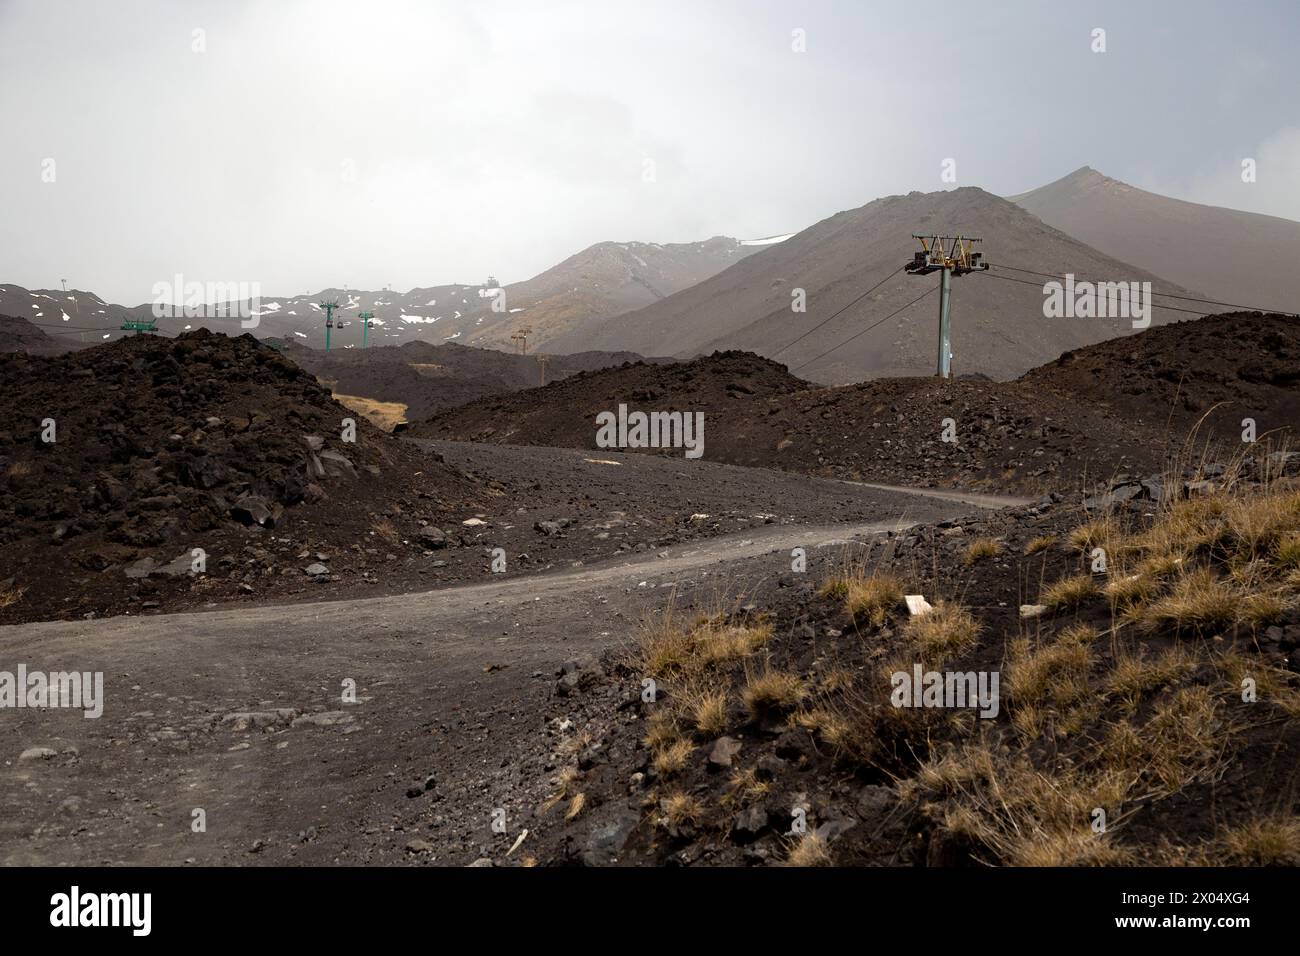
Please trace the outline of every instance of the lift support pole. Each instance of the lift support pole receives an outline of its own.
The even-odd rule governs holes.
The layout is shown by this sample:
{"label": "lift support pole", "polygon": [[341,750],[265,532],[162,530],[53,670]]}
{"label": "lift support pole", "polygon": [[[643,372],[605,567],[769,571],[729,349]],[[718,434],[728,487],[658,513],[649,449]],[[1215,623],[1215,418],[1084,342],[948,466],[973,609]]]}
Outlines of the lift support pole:
{"label": "lift support pole", "polygon": [[951,277],[989,268],[981,253],[973,251],[974,244],[983,241],[974,237],[926,235],[914,235],[921,243],[922,248],[905,267],[908,274],[919,275],[940,271],[939,335],[937,363],[937,375],[944,380],[951,377],[951,316],[950,305]]}
{"label": "lift support pole", "polygon": [[331,338],[331,334],[333,326],[333,314],[334,310],[339,308],[339,304],[336,299],[321,302],[317,304],[326,311],[325,352],[330,351]]}
{"label": "lift support pole", "polygon": [[939,377],[946,379],[950,377],[951,350],[950,343],[950,291],[951,273],[948,268],[943,268],[941,272],[940,289],[938,358],[937,369]]}

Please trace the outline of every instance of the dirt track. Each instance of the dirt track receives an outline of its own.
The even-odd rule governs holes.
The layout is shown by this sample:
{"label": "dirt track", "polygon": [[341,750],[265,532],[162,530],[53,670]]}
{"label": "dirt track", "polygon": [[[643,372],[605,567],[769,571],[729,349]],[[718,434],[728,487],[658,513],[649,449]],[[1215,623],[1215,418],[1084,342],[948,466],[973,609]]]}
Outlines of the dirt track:
{"label": "dirt track", "polygon": [[[876,521],[828,526],[770,525],[587,567],[417,594],[304,605],[248,607],[200,613],[0,627],[0,669],[104,671],[106,703],[102,719],[84,719],[79,711],[18,709],[4,712],[0,748],[0,863],[467,863],[484,856],[501,860],[522,828],[546,826],[532,818],[545,793],[559,726],[574,705],[553,695],[555,672],[564,661],[625,644],[641,614],[679,594],[719,596],[771,586],[789,571],[789,548],[808,547],[809,580],[839,558],[845,540],[969,512],[969,505],[932,496],[906,496],[908,517],[898,520],[894,489]],[[343,704],[340,689],[348,678],[356,683],[357,704]],[[505,809],[507,833],[492,833],[491,812]],[[56,755],[19,760],[32,747],[49,747]],[[206,832],[192,832],[197,807],[206,814]]]}

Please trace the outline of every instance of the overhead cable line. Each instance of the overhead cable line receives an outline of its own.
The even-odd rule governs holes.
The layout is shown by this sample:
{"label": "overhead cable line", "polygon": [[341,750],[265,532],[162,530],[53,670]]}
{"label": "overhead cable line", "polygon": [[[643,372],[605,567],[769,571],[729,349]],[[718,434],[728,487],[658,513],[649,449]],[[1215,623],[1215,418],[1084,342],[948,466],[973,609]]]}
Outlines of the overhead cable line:
{"label": "overhead cable line", "polygon": [[[1245,311],[1272,312],[1288,315],[1295,315],[1295,313],[1284,312],[1274,309],[1270,309],[1197,297],[1157,291],[1153,290],[1152,295],[1184,301],[1229,307]],[[1004,269],[1052,279],[1065,280],[1065,275],[1041,272],[999,263],[989,263],[994,268]],[[1105,281],[1092,278],[1084,278],[1076,274],[1076,278],[1094,282]]]}
{"label": "overhead cable line", "polygon": [[790,370],[792,373],[800,370],[833,352],[866,333],[876,328],[885,322],[899,314],[937,290],[937,287],[932,287],[906,304],[875,323],[861,330],[830,349]]}
{"label": "overhead cable line", "polygon": [[[1215,313],[1152,303],[1151,308],[1178,312],[1201,316],[1209,316]],[[1042,291],[1042,284],[1028,280],[987,272],[990,277],[1029,286]]]}
{"label": "overhead cable line", "polygon": [[865,298],[903,270],[906,266],[901,266],[865,292],[855,298],[843,307],[821,322],[778,350],[769,357],[774,358],[842,314],[858,302]]}

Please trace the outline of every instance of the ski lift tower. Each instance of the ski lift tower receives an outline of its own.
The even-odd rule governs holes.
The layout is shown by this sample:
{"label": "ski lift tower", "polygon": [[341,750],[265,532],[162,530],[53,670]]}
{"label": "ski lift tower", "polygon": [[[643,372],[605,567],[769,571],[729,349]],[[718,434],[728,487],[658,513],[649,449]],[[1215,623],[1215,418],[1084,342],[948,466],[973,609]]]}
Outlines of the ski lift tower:
{"label": "ski lift tower", "polygon": [[953,275],[959,276],[979,270],[987,270],[988,264],[983,261],[983,253],[973,251],[974,244],[982,242],[980,238],[956,236],[921,235],[913,234],[913,238],[920,241],[922,248],[904,268],[911,275],[924,275],[937,271],[941,272],[940,291],[939,335],[937,373],[941,378],[948,379],[951,373],[950,320],[950,280]]}
{"label": "ski lift tower", "polygon": [[519,342],[519,348],[520,354],[526,354],[527,344],[527,337],[533,330],[529,327],[523,327],[509,337],[512,339]]}
{"label": "ski lift tower", "polygon": [[144,319],[137,319],[129,318],[124,320],[120,330],[132,332],[138,336],[141,332],[148,334],[157,332],[156,323],[156,318]]}
{"label": "ski lift tower", "polygon": [[368,347],[368,335],[371,324],[371,320],[375,317],[373,312],[366,311],[358,313],[358,318],[362,320],[363,324],[363,349]]}
{"label": "ski lift tower", "polygon": [[318,306],[326,311],[326,315],[325,352],[330,351],[331,335],[331,331],[334,326],[333,319],[333,311],[341,307],[337,299],[329,299],[318,303]]}

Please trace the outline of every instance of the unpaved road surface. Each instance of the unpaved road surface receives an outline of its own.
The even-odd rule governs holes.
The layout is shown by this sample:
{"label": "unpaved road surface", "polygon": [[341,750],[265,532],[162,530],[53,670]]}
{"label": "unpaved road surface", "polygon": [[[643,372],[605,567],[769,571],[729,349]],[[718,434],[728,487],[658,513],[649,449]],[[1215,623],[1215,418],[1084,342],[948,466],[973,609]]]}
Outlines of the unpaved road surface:
{"label": "unpaved road surface", "polygon": [[[0,669],[103,671],[106,701],[101,719],[85,719],[79,710],[17,709],[0,711],[0,863],[13,864],[467,863],[482,857],[502,858],[522,828],[544,826],[534,818],[572,702],[555,695],[555,671],[564,661],[628,643],[642,614],[688,595],[732,599],[789,576],[791,548],[807,547],[809,580],[829,572],[848,541],[971,511],[964,500],[889,491],[876,521],[834,525],[773,524],[587,566],[414,594],[320,603],[228,608],[200,613],[20,625],[0,628]],[[492,813],[503,809],[508,832],[492,832]],[[354,685],[356,703],[342,699]]]}

